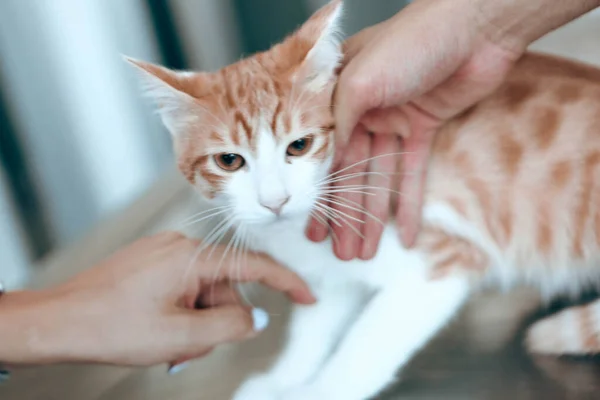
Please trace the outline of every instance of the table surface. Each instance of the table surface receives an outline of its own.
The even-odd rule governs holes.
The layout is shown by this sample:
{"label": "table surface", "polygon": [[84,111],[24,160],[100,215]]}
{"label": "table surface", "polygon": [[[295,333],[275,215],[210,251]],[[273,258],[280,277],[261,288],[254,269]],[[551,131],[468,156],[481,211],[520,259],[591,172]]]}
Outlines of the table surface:
{"label": "table surface", "polygon": [[[598,358],[576,359],[530,356],[522,349],[522,331],[540,312],[540,304],[535,293],[524,290],[505,295],[485,294],[473,299],[461,315],[403,370],[397,382],[381,399],[485,399],[494,400],[521,399],[600,399],[600,362]],[[227,400],[245,376],[267,366],[277,352],[286,318],[286,302],[274,293],[256,291],[255,303],[280,316],[272,318],[273,322],[267,332],[251,342],[220,348],[205,359],[198,361],[176,376],[167,376],[165,366],[139,370],[111,367],[65,365],[17,370],[9,383],[0,387],[1,400]],[[58,282],[100,259],[123,244],[141,235],[165,229],[177,229],[180,222],[199,206],[180,178],[169,175],[159,185],[132,207],[101,226],[77,244],[45,261],[45,266],[33,282],[33,286],[44,286]],[[594,14],[552,34],[535,44],[533,48],[576,58],[600,65],[600,15]],[[201,236],[203,232],[192,232]]]}

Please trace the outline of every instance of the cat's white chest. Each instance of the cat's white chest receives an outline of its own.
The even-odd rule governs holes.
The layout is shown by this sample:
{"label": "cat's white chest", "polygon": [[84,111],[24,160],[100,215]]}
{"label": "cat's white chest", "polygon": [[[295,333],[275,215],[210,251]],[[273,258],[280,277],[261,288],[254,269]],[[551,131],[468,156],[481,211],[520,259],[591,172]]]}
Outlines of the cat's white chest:
{"label": "cat's white chest", "polygon": [[307,239],[302,228],[279,229],[275,231],[264,230],[256,239],[255,250],[264,252],[298,274],[312,285],[324,285],[329,286],[336,285],[359,284],[376,289],[391,281],[400,274],[406,273],[410,266],[416,264],[410,262],[409,258],[417,256],[405,250],[399,243],[395,228],[391,225],[384,230],[377,256],[373,259],[368,261],[357,260],[347,261],[341,261],[334,255],[330,239],[320,243],[314,243]]}

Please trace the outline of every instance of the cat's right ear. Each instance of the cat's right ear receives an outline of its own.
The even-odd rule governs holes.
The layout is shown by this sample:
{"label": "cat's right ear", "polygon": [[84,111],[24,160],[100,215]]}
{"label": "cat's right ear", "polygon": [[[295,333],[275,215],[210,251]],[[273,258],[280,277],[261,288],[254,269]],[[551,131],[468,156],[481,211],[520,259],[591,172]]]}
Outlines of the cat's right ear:
{"label": "cat's right ear", "polygon": [[124,60],[136,69],[141,79],[142,88],[145,96],[150,98],[155,104],[165,126],[173,136],[178,136],[188,131],[191,126],[199,122],[200,115],[197,100],[190,93],[198,74],[174,71],[164,67],[123,56]]}

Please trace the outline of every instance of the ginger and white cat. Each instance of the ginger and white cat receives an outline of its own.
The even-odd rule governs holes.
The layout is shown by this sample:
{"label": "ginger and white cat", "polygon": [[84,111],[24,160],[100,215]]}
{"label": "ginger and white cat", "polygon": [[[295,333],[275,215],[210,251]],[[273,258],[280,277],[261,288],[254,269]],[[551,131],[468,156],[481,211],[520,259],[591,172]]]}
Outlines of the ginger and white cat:
{"label": "ginger and white cat", "polygon": [[[386,226],[376,257],[370,261],[340,262],[333,254],[330,242],[314,243],[305,238],[305,227],[311,213],[325,212],[319,204],[333,156],[333,118],[329,105],[342,53],[337,35],[342,4],[333,0],[280,45],[212,73],[179,72],[134,60],[174,140],[180,169],[190,182],[227,214],[227,220],[251,239],[252,249],[267,253],[306,279],[319,300],[316,305],[295,307],[285,348],[269,372],[246,381],[234,397],[239,400],[299,399],[355,400],[373,398],[393,380],[397,372],[455,315],[473,291],[486,284],[505,288],[523,283],[539,288],[547,297],[579,292],[600,279],[600,70],[550,56],[527,54],[519,61],[503,86],[493,95],[448,124],[438,136],[432,152],[423,215],[423,231],[414,250],[402,248],[395,225]],[[529,330],[527,344],[533,352],[579,354],[600,352],[600,300],[587,306],[569,309],[539,322]]]}

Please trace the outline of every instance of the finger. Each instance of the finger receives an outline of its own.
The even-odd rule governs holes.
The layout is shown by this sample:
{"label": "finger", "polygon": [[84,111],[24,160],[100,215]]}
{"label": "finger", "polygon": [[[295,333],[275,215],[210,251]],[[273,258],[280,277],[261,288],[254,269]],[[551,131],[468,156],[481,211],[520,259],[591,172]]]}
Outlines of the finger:
{"label": "finger", "polygon": [[354,130],[344,156],[340,169],[334,177],[335,181],[332,185],[329,194],[329,207],[328,211],[331,215],[333,236],[338,239],[334,242],[334,252],[339,259],[347,261],[357,257],[362,243],[361,237],[362,223],[364,216],[360,211],[364,196],[361,192],[365,191],[365,174],[368,164],[371,137],[361,125]]}
{"label": "finger", "polygon": [[394,135],[406,138],[410,135],[409,122],[407,116],[402,107],[389,107],[385,108],[373,109],[364,114],[360,121],[360,123],[366,127],[367,131],[376,133],[378,135]]}
{"label": "finger", "polygon": [[333,97],[335,109],[336,129],[336,155],[342,152],[359,120],[360,116],[370,109],[375,107],[380,99],[373,89],[378,87],[372,78],[373,74],[365,74],[361,71],[369,70],[373,59],[367,55],[362,55],[363,51],[371,48],[381,34],[385,35],[387,25],[390,25],[388,20],[362,30],[345,41],[343,45],[344,58],[341,65],[342,69]]}
{"label": "finger", "polygon": [[197,309],[228,305],[239,305],[243,304],[238,292],[230,282],[224,283],[226,282],[214,283],[209,284],[205,284],[201,294],[198,298],[195,305]]}
{"label": "finger", "polygon": [[[273,260],[265,255],[259,254],[255,254],[249,256],[246,264],[240,269],[235,271],[229,268],[220,268],[219,272],[215,278],[219,280],[225,280],[239,282],[259,282],[275,290],[285,293],[292,301],[302,304],[311,304],[316,301],[307,284],[295,273],[279,265]],[[216,252],[223,252],[223,247],[220,245]],[[217,258],[219,260],[220,254]]]}
{"label": "finger", "polygon": [[404,152],[401,161],[402,165],[401,194],[399,197],[399,203],[396,220],[401,232],[401,239],[404,245],[409,248],[413,246],[420,227],[422,206],[427,169],[427,165],[435,131],[433,130],[424,130],[426,131],[416,132],[405,140]]}
{"label": "finger", "polygon": [[384,224],[389,220],[391,192],[394,182],[399,178],[398,169],[398,162],[399,142],[396,136],[374,135],[371,148],[371,157],[375,157],[369,163],[367,182],[368,186],[373,187],[381,188],[381,190],[368,190],[374,195],[368,195],[364,196],[365,202],[365,223],[363,227],[363,232],[364,238],[361,251],[359,257],[363,260],[370,260],[375,256],[382,233],[384,229]]}
{"label": "finger", "polygon": [[171,325],[173,334],[178,336],[181,341],[182,354],[197,354],[221,344],[230,343],[252,338],[265,329],[269,323],[269,316],[263,309],[249,309],[239,306],[223,306],[202,310],[182,310]]}
{"label": "finger", "polygon": [[[327,221],[326,217],[321,215],[318,217],[311,217],[307,226],[306,234],[309,239],[314,242],[322,242],[327,238],[329,229],[325,222]],[[313,212],[318,213],[316,210]]]}
{"label": "finger", "polygon": [[195,354],[190,356],[183,357],[169,364],[168,369],[168,375],[174,375],[182,371],[188,367],[192,361],[201,358],[205,357],[211,353],[215,348],[209,348],[200,350]]}

